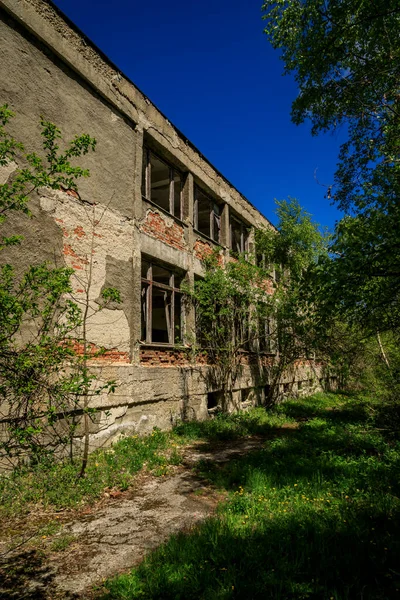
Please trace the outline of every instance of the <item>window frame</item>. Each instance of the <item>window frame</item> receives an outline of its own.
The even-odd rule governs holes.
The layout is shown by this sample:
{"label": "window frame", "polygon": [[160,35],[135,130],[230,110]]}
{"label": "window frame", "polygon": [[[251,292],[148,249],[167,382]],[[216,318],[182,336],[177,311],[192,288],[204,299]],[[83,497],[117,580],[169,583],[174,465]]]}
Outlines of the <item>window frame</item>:
{"label": "window frame", "polygon": [[[216,244],[221,244],[221,212],[222,214],[221,206],[216,200],[207,193],[199,186],[195,183],[194,194],[194,227],[195,231],[201,235],[206,237]],[[199,230],[198,225],[198,218],[199,200],[198,196],[199,192],[209,201],[209,210],[210,232],[209,236]],[[214,236],[215,232],[215,228],[214,226],[217,219],[219,219],[218,238],[216,240]],[[218,207],[218,214],[216,219],[216,214],[215,207]]]}
{"label": "window frame", "polygon": [[240,244],[241,250],[240,248],[239,254],[244,254],[248,252],[249,233],[247,232],[248,227],[245,223],[235,216],[230,214],[229,225],[229,248],[232,253],[238,254],[237,250],[233,249],[233,229],[232,224],[233,221],[240,226]]}
{"label": "window frame", "polygon": [[[184,345],[184,317],[183,304],[181,301],[181,313],[180,317],[181,333],[181,338],[179,344],[174,340],[175,328],[175,300],[176,294],[179,294],[182,300],[183,293],[179,288],[175,287],[175,276],[179,276],[183,279],[184,275],[181,276],[168,265],[142,255],[141,263],[148,262],[147,277],[141,276],[141,332],[140,336],[142,339],[142,328],[143,320],[145,317],[146,336],[145,340],[140,340],[140,344],[170,347],[178,345]],[[152,342],[152,330],[153,288],[160,289],[171,293],[170,324],[167,331],[169,342]],[[153,266],[158,266],[169,272],[169,285],[162,284],[153,280]],[[148,287],[145,288],[145,304],[146,308],[145,315],[143,313],[143,293],[144,285]]]}
{"label": "window frame", "polygon": [[[143,146],[143,152],[142,169],[144,169],[144,173],[142,173],[142,196],[145,200],[150,202],[169,214],[181,221],[183,220],[183,175],[181,171],[173,166],[167,161],[147,146]],[[151,198],[151,154],[153,156],[167,167],[169,171],[169,209],[166,209],[153,200]],[[179,204],[179,215],[175,215],[175,174],[179,175],[180,181]]]}

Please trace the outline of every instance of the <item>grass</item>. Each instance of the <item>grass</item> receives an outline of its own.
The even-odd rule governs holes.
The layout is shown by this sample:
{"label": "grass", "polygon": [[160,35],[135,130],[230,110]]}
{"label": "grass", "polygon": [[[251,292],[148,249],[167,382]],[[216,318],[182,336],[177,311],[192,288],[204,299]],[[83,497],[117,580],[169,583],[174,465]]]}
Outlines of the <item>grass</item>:
{"label": "grass", "polygon": [[285,415],[268,415],[263,408],[247,413],[221,416],[203,423],[194,422],[180,424],[171,432],[162,432],[156,427],[151,434],[142,437],[134,436],[122,438],[110,448],[97,451],[90,455],[85,477],[78,480],[79,464],[69,462],[40,464],[33,468],[19,470],[10,475],[0,475],[0,518],[13,517],[29,513],[39,507],[51,510],[58,510],[68,508],[78,508],[86,504],[91,504],[110,489],[123,491],[129,488],[138,472],[145,468],[157,476],[167,475],[171,465],[178,465],[181,461],[181,447],[199,439],[212,441],[221,440],[232,440],[245,436],[264,433],[288,419]]}
{"label": "grass", "polygon": [[400,443],[388,426],[382,426],[382,408],[370,399],[331,394],[320,394],[304,400],[287,402],[268,412],[259,410],[238,416],[222,417],[211,422],[180,425],[175,432],[184,439],[229,439],[250,434],[269,434],[263,449],[221,465],[202,461],[197,468],[214,485],[229,492],[228,500],[220,505],[217,514],[189,532],[178,534],[148,556],[136,569],[106,582],[102,598],[107,600],[160,599],[166,600],[285,599],[383,600],[400,597]]}
{"label": "grass", "polygon": [[181,459],[177,439],[171,434],[155,429],[150,435],[143,437],[134,436],[122,438],[109,449],[100,450],[90,455],[85,478],[77,479],[79,465],[70,462],[38,464],[35,468],[18,470],[11,475],[0,476],[0,517],[15,517],[35,511],[38,507],[56,511],[67,508],[77,508],[83,505],[92,503],[103,495],[106,490],[125,490],[129,488],[138,472],[145,468],[157,475],[163,475],[167,473],[169,465],[179,464]]}

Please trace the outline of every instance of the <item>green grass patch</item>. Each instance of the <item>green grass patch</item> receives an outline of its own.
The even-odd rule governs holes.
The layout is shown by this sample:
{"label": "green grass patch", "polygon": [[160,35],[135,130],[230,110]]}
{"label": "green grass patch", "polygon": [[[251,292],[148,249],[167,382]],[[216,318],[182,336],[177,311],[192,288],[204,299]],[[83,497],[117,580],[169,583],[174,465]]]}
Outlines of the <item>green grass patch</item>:
{"label": "green grass patch", "polygon": [[104,491],[110,488],[123,491],[128,489],[137,473],[145,467],[158,477],[168,474],[170,465],[180,465],[182,458],[181,447],[196,440],[223,441],[254,435],[263,435],[283,423],[294,419],[282,414],[274,413],[268,414],[262,407],[246,413],[240,413],[232,415],[218,415],[215,419],[203,422],[182,423],[176,426],[172,432],[162,432],[156,427],[151,434],[144,436],[126,436],[107,449],[99,450],[90,455],[85,477],[78,480],[79,462],[44,463],[25,469],[21,469],[9,475],[0,476],[0,516],[7,517],[29,512],[35,506],[39,505],[52,509],[76,508],[100,498]]}
{"label": "green grass patch", "polygon": [[[266,431],[274,431],[261,450],[223,464],[202,461],[198,467],[202,474],[218,487],[229,492],[228,500],[220,505],[217,515],[188,533],[178,534],[151,554],[132,572],[107,581],[103,598],[108,600],[149,599],[177,600],[198,599],[287,599],[382,600],[400,597],[400,443],[389,429],[376,426],[383,412],[372,399],[343,396],[339,394],[319,394],[310,398],[287,402],[268,412],[257,410],[242,416],[231,416],[203,424],[181,425],[177,434],[211,440]],[[283,427],[296,420],[298,427]]]}
{"label": "green grass patch", "polygon": [[246,412],[241,412],[228,415],[220,413],[216,415],[214,419],[200,422],[198,421],[193,421],[182,423],[176,426],[174,430],[175,434],[187,441],[195,440],[221,441],[238,439],[244,437],[258,435],[265,435],[285,424],[289,423],[294,423],[295,419],[288,415],[277,411],[267,411],[262,407],[258,407]]}
{"label": "green grass patch", "polygon": [[90,455],[85,477],[78,479],[79,463],[64,462],[51,464],[47,463],[37,465],[33,468],[19,470],[9,475],[0,476],[0,516],[7,517],[29,512],[33,507],[39,505],[52,509],[75,508],[94,501],[102,495],[106,489],[127,490],[131,484],[135,475],[144,467],[159,475],[166,474],[169,464],[178,465],[181,459],[176,438],[172,434],[155,429],[151,434],[143,437],[134,436],[122,438],[108,449],[97,451]]}

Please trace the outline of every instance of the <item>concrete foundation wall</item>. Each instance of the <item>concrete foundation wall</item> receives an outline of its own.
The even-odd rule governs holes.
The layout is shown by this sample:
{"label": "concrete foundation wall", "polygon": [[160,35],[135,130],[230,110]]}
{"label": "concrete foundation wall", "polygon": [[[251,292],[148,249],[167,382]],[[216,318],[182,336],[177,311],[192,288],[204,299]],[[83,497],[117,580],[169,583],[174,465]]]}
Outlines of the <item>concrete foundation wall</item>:
{"label": "concrete foundation wall", "polygon": [[[42,0],[0,0],[0,104],[7,103],[17,116],[10,123],[11,133],[29,149],[40,153],[40,116],[55,123],[62,130],[64,141],[86,132],[97,140],[96,152],[82,158],[80,164],[90,169],[91,177],[80,182],[78,195],[70,191],[37,190],[31,197],[32,219],[15,213],[7,220],[7,232],[25,235],[22,245],[2,253],[0,260],[10,262],[22,270],[28,265],[44,261],[73,268],[73,298],[78,302],[88,302],[92,317],[88,329],[89,343],[107,349],[102,358],[94,361],[93,366],[100,380],[117,379],[116,393],[95,397],[99,413],[93,424],[92,439],[94,446],[106,443],[123,431],[145,432],[156,426],[167,429],[179,418],[207,419],[210,390],[206,365],[191,365],[185,349],[141,343],[141,256],[183,273],[189,282],[202,273],[201,258],[218,248],[222,265],[229,257],[229,221],[232,213],[248,228],[273,227],[202,155],[134,85],[72,24],[49,2]],[[178,218],[142,196],[143,147],[157,154],[183,176],[182,211]],[[267,369],[256,370],[244,366],[224,408],[231,410],[262,402],[269,377]],[[194,201],[196,184],[221,206],[221,236],[219,245],[195,230]],[[299,382],[319,382],[319,367],[310,364],[287,374],[282,394]],[[98,305],[102,290],[111,286],[120,290],[122,303],[98,312]],[[10,165],[0,170],[0,180],[6,182],[18,165]],[[193,315],[186,314],[186,329],[193,329]],[[253,238],[250,233],[248,244],[251,251]]]}

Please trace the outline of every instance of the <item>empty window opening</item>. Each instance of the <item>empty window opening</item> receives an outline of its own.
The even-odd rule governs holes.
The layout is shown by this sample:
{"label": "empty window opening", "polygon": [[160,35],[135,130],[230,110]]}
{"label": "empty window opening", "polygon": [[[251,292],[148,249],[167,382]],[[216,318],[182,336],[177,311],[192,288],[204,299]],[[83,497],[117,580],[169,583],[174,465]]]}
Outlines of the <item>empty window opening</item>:
{"label": "empty window opening", "polygon": [[284,383],[283,386],[283,392],[285,393],[289,393],[290,389],[290,384],[288,383]]}
{"label": "empty window opening", "polygon": [[218,407],[218,401],[220,393],[221,392],[208,392],[207,397],[207,406],[208,410],[214,409]]}
{"label": "empty window opening", "polygon": [[179,288],[183,276],[158,264],[142,259],[141,324],[141,341],[147,343],[168,344],[183,343],[183,316],[182,295]]}
{"label": "empty window opening", "polygon": [[233,253],[237,254],[244,253],[248,250],[248,229],[246,225],[238,219],[232,216],[231,215],[230,222],[230,247]]}
{"label": "empty window opening", "polygon": [[251,404],[251,397],[253,390],[253,388],[248,388],[246,389],[242,389],[241,392],[241,403],[242,405]]}
{"label": "empty window opening", "polygon": [[167,163],[145,147],[143,155],[142,188],[142,193],[143,197],[153,202],[168,212],[180,219],[182,218],[182,177],[179,171]]}
{"label": "empty window opening", "polygon": [[267,403],[270,399],[271,393],[271,386],[267,384],[267,385],[264,386],[264,399]]}
{"label": "empty window opening", "polygon": [[204,235],[216,242],[220,243],[220,226],[221,222],[220,213],[220,207],[216,202],[197,187],[195,189],[195,229]]}
{"label": "empty window opening", "polygon": [[299,391],[302,390],[303,383],[304,382],[300,381],[298,383],[298,389]]}

